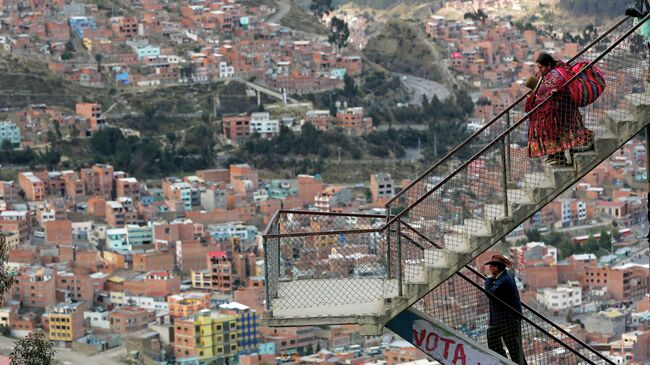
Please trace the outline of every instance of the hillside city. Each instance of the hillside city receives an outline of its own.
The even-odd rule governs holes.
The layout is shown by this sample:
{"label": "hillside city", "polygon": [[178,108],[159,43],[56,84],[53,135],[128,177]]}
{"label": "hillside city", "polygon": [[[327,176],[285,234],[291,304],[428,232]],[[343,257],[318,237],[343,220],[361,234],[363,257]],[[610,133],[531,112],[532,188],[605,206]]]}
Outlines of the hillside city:
{"label": "hillside city", "polygon": [[[88,93],[62,102],[43,102],[22,84],[1,92],[0,119],[0,232],[6,237],[6,265],[14,280],[0,307],[0,365],[6,362],[16,340],[41,330],[55,346],[55,358],[63,364],[305,364],[431,364],[438,363],[411,344],[386,330],[382,336],[362,336],[359,325],[264,327],[261,320],[267,310],[263,234],[279,209],[387,215],[385,204],[415,179],[381,168],[356,181],[327,180],[318,171],[282,173],[227,158],[252,142],[280,140],[289,133],[339,133],[356,141],[372,137],[383,128],[365,98],[349,97],[323,103],[306,95],[360,92],[372,67],[362,51],[370,42],[367,28],[372,19],[347,11],[335,11],[316,18],[290,1],[178,0],[0,0],[0,78],[37,75],[57,81],[52,93],[77,86]],[[638,135],[551,203],[541,209],[500,243],[477,257],[473,265],[483,271],[482,263],[498,252],[511,257],[522,301],[560,324],[567,331],[620,365],[650,363],[650,288],[647,149],[645,136]],[[515,0],[442,1],[413,26],[421,40],[438,48],[442,73],[436,81],[400,70],[389,72],[409,94],[393,104],[396,111],[422,106],[422,100],[452,105],[459,85],[467,85],[473,104],[463,116],[463,128],[476,131],[525,93],[524,80],[536,72],[534,57],[541,51],[551,52],[556,59],[569,59],[598,34],[594,25],[577,36],[543,25],[525,24],[496,14],[521,11],[524,2]],[[209,125],[221,151],[200,167],[183,162],[170,176],[126,171],[126,165],[108,160],[79,163],[89,151],[127,154],[136,141],[160,140],[162,151],[175,151],[191,130],[170,137],[152,136],[146,128],[124,123],[125,116],[140,113],[95,92],[123,98],[170,88],[214,84],[241,84],[247,104],[239,110],[217,111],[231,103],[223,94],[210,95]],[[393,151],[384,155],[408,164],[427,159],[417,138],[402,157]],[[356,162],[339,148],[327,152],[328,164],[343,172]],[[325,35],[337,18],[350,27],[347,44],[337,44]],[[302,13],[319,30],[297,29],[283,22]],[[334,249],[326,259],[332,265],[363,260],[363,255],[340,256]],[[58,145],[90,143],[87,152],[60,152]],[[119,148],[99,144],[108,137],[123,140]],[[486,18],[461,17],[478,9],[486,9]],[[158,165],[166,152],[139,164]],[[525,148],[512,147],[512,154],[525,157]],[[204,152],[188,151],[185,160]],[[18,101],[2,106],[5,97]],[[460,13],[460,18],[441,14]]]}

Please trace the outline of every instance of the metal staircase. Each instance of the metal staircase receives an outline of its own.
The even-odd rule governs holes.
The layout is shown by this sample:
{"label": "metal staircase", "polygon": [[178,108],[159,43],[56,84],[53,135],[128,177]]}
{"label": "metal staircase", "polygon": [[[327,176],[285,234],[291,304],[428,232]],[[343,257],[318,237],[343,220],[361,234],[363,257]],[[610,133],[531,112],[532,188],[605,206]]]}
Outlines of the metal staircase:
{"label": "metal staircase", "polygon": [[[479,363],[509,363],[502,356],[487,349],[484,343],[485,336],[488,296],[476,282],[476,273],[463,269],[480,254],[498,242],[614,153],[650,123],[650,90],[644,87],[645,60],[633,34],[649,17],[635,25],[629,17],[622,19],[571,60],[591,60],[588,67],[597,66],[607,77],[607,90],[595,103],[581,110],[586,126],[594,132],[595,148],[588,152],[577,152],[571,156],[573,167],[555,167],[527,156],[527,122],[536,109],[524,114],[524,95],[433,166],[386,204],[387,216],[290,211],[278,211],[264,234],[267,309],[263,321],[268,326],[295,326],[357,323],[365,334],[379,334],[386,325],[444,364],[458,363],[465,347]],[[521,322],[525,356],[531,364],[612,363],[544,317],[525,306]],[[422,340],[422,332],[431,338],[452,338],[461,348],[439,347]]]}

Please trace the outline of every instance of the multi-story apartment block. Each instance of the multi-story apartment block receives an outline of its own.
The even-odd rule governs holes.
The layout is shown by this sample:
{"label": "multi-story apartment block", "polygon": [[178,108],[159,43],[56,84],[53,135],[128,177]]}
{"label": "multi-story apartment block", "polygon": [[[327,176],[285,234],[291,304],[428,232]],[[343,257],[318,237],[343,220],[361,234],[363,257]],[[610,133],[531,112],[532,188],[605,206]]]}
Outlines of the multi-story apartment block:
{"label": "multi-story apartment block", "polygon": [[29,241],[31,234],[31,215],[29,211],[10,211],[8,210],[0,212],[0,230],[7,232],[17,233],[21,244]]}
{"label": "multi-story apartment block", "polygon": [[207,211],[212,211],[216,209],[227,209],[227,200],[225,191],[216,187],[211,187],[201,192],[200,196],[200,200],[201,208]]}
{"label": "multi-story apartment block", "polygon": [[209,226],[210,234],[215,240],[219,241],[223,241],[227,240],[231,238],[238,238],[242,241],[250,241],[254,240],[257,234],[257,228],[253,225],[246,225],[242,222],[229,222],[231,223],[218,224]]}
{"label": "multi-story apartment block", "polygon": [[582,303],[582,292],[580,283],[576,282],[570,282],[566,285],[561,285],[556,288],[550,288],[538,289],[537,294],[537,300],[549,310],[556,313],[580,306]]}
{"label": "multi-story apartment block", "polygon": [[270,119],[270,114],[267,112],[259,112],[255,113],[252,113],[250,119],[250,134],[256,133],[260,135],[265,138],[270,138],[279,133],[279,121]]}
{"label": "multi-story apartment block", "polygon": [[148,324],[156,320],[155,312],[137,307],[122,307],[120,308],[116,308],[109,314],[110,328],[112,332],[122,334],[127,334],[147,327]]}
{"label": "multi-story apartment block", "polygon": [[46,314],[49,330],[49,337],[51,341],[55,341],[71,342],[84,335],[83,318],[83,311],[81,308],[82,302],[77,302],[73,303],[58,303],[55,305],[48,307],[48,311]]}
{"label": "multi-story apartment block", "polygon": [[182,202],[185,211],[192,211],[192,187],[188,183],[182,182],[178,182],[171,185],[170,190],[174,199],[172,200]]}
{"label": "multi-story apartment block", "polygon": [[79,178],[79,174],[75,172],[71,171],[62,172],[63,176],[64,188],[64,194],[67,199],[73,202],[78,203],[82,201],[85,195],[84,185],[82,180]]}
{"label": "multi-story apartment block", "polygon": [[213,364],[222,365],[235,363],[238,351],[237,343],[238,339],[236,317],[217,313],[207,309],[188,317],[176,320],[174,324],[174,348],[177,364],[193,364],[202,365]]}
{"label": "multi-story apartment block", "polygon": [[619,301],[642,297],[647,293],[650,288],[650,269],[649,265],[645,265],[630,263],[624,265],[613,267],[601,266],[587,267],[584,277],[585,284],[589,289],[606,287],[609,294],[612,298]]}
{"label": "multi-story apartment block", "polygon": [[139,29],[139,22],[137,18],[127,17],[119,16],[121,17],[114,17],[110,18],[111,25],[112,31],[117,35],[126,38],[130,38],[138,35]]}
{"label": "multi-story apartment block", "polygon": [[211,294],[203,292],[185,292],[177,295],[172,295],[167,298],[168,304],[168,308],[170,316],[177,318],[187,317],[196,313],[203,309],[210,309],[211,305],[210,300]]}
{"label": "multi-story apartment block", "polygon": [[172,251],[164,251],[162,252],[156,252],[134,253],[133,256],[133,270],[138,272],[161,271],[170,271],[174,269],[174,255]]}
{"label": "multi-story apartment block", "polygon": [[25,198],[30,201],[41,201],[45,199],[46,193],[45,183],[41,179],[31,172],[21,172],[18,176],[19,184],[21,189],[25,194]]}
{"label": "multi-story apartment block", "polygon": [[330,122],[331,116],[329,110],[311,110],[306,113],[305,118],[306,122],[312,124],[317,130],[324,131],[328,130],[330,126]]}
{"label": "multi-story apartment block", "polygon": [[373,128],[373,119],[368,117],[364,118],[364,111],[362,107],[353,107],[351,108],[343,107],[337,109],[336,119],[335,124],[345,130],[348,134],[355,135],[364,135],[370,133]]}
{"label": "multi-story apartment block", "polygon": [[226,139],[232,144],[239,144],[243,142],[251,133],[251,117],[247,115],[237,115],[233,116],[224,116],[222,121],[223,123],[223,132]]}
{"label": "multi-story apartment block", "polygon": [[130,198],[134,201],[139,201],[141,196],[140,188],[140,184],[136,178],[128,177],[130,178],[120,178],[116,180],[116,197],[126,197]]}
{"label": "multi-story apartment block", "polygon": [[[129,209],[128,205],[130,201],[124,200],[129,198],[121,198],[121,201],[107,201],[105,211],[106,221],[109,226],[116,227],[123,227],[126,225],[133,225],[138,223],[137,213],[133,209]],[[125,203],[127,204],[125,207]]]}
{"label": "multi-story apartment block", "polygon": [[16,186],[14,182],[15,181],[0,181],[0,200],[4,201],[5,202],[12,202],[15,200],[18,195]]}
{"label": "multi-story apartment block", "polygon": [[104,117],[102,112],[102,108],[101,104],[95,103],[76,103],[76,113],[87,120],[91,132],[95,132],[102,128],[106,125],[106,121]]}
{"label": "multi-story apartment block", "polygon": [[21,141],[21,134],[20,130],[17,125],[13,122],[7,121],[0,121],[0,143],[1,145],[4,141],[8,141],[14,147],[19,146]]}
{"label": "multi-story apartment block", "polygon": [[91,196],[99,196],[111,200],[113,192],[114,170],[113,165],[97,164],[90,168],[80,170],[81,179],[83,182],[85,193]]}
{"label": "multi-story apartment block", "polygon": [[202,289],[213,290],[223,292],[231,292],[233,289],[233,281],[232,266],[225,252],[221,251],[207,252],[207,270],[201,271],[192,271],[192,286],[197,289]]}
{"label": "multi-story apartment block", "polygon": [[56,273],[53,269],[37,266],[32,267],[28,267],[20,272],[14,279],[14,283],[11,288],[11,299],[21,302],[21,305],[26,307],[43,308],[43,309],[56,304]]}
{"label": "multi-story apartment block", "polygon": [[372,174],[370,178],[370,189],[373,202],[377,202],[381,199],[388,199],[392,197],[394,193],[394,182],[389,174],[381,173],[379,174]]}
{"label": "multi-story apartment block", "polygon": [[260,325],[260,318],[255,310],[245,305],[235,302],[220,305],[219,309],[221,313],[237,317],[238,351],[239,355],[257,353],[260,342],[260,335],[259,331]]}

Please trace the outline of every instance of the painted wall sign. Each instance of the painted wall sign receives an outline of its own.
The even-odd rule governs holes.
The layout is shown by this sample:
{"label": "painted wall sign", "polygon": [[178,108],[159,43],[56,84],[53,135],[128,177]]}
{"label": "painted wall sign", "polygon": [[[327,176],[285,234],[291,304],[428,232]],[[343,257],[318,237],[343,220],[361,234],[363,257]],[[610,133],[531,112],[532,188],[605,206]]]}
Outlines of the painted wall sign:
{"label": "painted wall sign", "polygon": [[483,365],[514,364],[464,336],[456,333],[444,324],[418,311],[410,309],[402,312],[387,323],[386,327],[436,360],[445,365]]}

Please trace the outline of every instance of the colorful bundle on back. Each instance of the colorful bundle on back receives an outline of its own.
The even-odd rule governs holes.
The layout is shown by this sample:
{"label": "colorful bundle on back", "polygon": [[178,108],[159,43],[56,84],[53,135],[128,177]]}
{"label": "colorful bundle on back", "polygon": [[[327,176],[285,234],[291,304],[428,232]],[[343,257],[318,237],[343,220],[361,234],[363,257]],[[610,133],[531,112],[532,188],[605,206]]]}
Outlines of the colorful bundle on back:
{"label": "colorful bundle on back", "polygon": [[589,105],[596,101],[598,97],[602,94],[606,86],[606,82],[603,74],[601,70],[593,65],[582,73],[578,73],[590,63],[586,61],[581,61],[569,66],[556,68],[566,80],[571,79],[574,75],[579,74],[577,78],[567,86],[570,95],[573,102],[580,107],[584,107]]}

